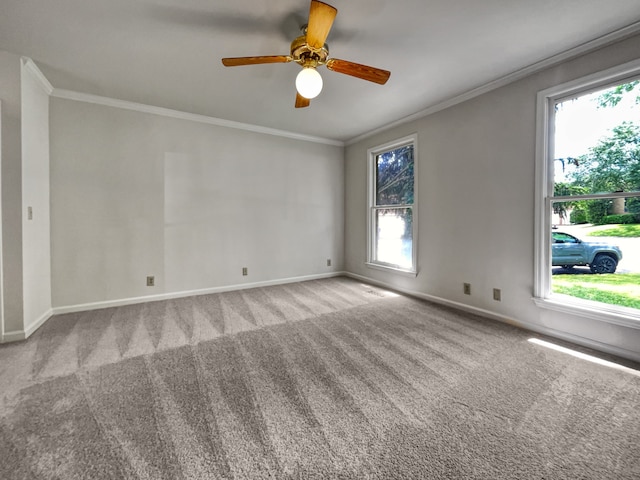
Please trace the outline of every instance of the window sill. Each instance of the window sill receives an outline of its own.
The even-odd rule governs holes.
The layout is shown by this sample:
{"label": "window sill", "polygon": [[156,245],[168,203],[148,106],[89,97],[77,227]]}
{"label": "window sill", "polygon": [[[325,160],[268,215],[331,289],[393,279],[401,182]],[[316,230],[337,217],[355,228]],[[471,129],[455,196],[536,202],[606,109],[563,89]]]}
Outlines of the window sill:
{"label": "window sill", "polygon": [[603,304],[599,302],[594,302],[586,300],[581,300],[570,296],[558,294],[548,298],[533,297],[533,301],[539,307],[564,313],[585,317],[603,322],[631,328],[640,329],[640,314],[637,309]]}
{"label": "window sill", "polygon": [[376,263],[366,262],[365,265],[370,268],[383,271],[390,272],[401,275],[415,278],[418,272],[414,270],[407,269],[403,269],[399,267],[395,267],[390,265],[380,264]]}

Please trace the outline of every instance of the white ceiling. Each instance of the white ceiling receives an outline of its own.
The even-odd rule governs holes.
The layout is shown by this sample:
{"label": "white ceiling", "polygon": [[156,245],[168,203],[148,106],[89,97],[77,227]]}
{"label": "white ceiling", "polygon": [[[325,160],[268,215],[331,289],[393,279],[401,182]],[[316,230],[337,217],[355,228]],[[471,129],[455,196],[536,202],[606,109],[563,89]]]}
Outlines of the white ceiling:
{"label": "white ceiling", "polygon": [[328,40],[330,56],[391,70],[390,82],[382,86],[320,68],[325,83],[322,93],[305,109],[294,109],[295,77],[300,67],[294,63],[223,68],[221,57],[288,54],[291,42],[308,16],[309,0],[0,0],[0,49],[32,58],[55,88],[71,90],[320,137],[344,141],[407,116],[540,61],[640,21],[640,0],[327,0],[339,11]]}

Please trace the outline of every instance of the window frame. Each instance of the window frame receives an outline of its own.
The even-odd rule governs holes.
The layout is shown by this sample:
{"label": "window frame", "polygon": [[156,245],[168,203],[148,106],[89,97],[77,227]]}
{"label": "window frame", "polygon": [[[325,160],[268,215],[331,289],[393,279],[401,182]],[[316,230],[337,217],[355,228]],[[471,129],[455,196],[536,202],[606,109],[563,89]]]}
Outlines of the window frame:
{"label": "window frame", "polygon": [[636,328],[640,328],[640,310],[581,299],[551,292],[551,249],[552,211],[553,203],[557,202],[580,199],[595,199],[623,197],[627,198],[640,196],[640,192],[630,192],[582,195],[576,196],[554,196],[554,146],[555,112],[554,105],[558,102],[577,96],[583,95],[640,77],[640,60],[636,60],[540,91],[537,95],[535,197],[535,221],[534,230],[535,236],[533,300],[539,307],[581,316],[614,324]]}
{"label": "window frame", "polygon": [[[367,208],[367,257],[365,265],[371,268],[383,270],[414,277],[418,274],[417,256],[418,244],[417,240],[418,234],[418,146],[417,133],[409,135],[371,148],[367,150],[367,193],[368,197]],[[412,265],[409,269],[375,260],[375,253],[377,234],[375,216],[376,212],[380,207],[376,203],[376,195],[377,191],[376,180],[377,169],[376,156],[409,145],[413,146],[413,203],[409,205],[398,205],[397,208],[410,208],[412,213]]]}

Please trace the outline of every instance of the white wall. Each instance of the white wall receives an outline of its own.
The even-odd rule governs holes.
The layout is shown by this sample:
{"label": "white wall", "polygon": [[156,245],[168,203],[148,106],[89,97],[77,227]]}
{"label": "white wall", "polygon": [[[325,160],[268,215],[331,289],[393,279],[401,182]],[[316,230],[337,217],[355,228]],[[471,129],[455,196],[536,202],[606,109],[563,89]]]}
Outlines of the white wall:
{"label": "white wall", "polygon": [[[22,109],[21,121],[22,137],[22,199],[23,287],[24,293],[23,297],[24,329],[28,334],[51,315],[51,280],[49,170],[49,92],[43,84],[43,80],[38,74],[30,60],[23,59],[21,63],[21,87]],[[28,218],[27,212],[30,207],[33,218]]]}
{"label": "white wall", "polygon": [[[4,306],[3,267],[2,254],[3,250],[2,245],[3,232],[2,215],[2,208],[0,208],[0,344],[4,341],[5,324],[4,319]],[[1,200],[2,192],[2,148],[0,148],[0,198]],[[2,100],[0,100],[0,147],[2,144]],[[0,201],[0,207],[2,202]]]}
{"label": "white wall", "polygon": [[[534,75],[429,116],[397,127],[363,140],[346,148],[345,171],[346,192],[345,201],[345,269],[350,272],[401,289],[480,311],[533,328],[570,336],[573,340],[611,350],[632,358],[640,359],[640,329],[621,327],[538,308],[532,301],[534,272],[534,190],[536,93],[545,88],[638,58],[640,54],[640,37],[634,37]],[[419,210],[418,277],[411,278],[366,267],[367,167],[367,149],[415,132],[418,134],[419,167],[418,180]],[[502,302],[492,300],[493,287],[502,289]],[[463,295],[462,282],[472,283],[472,296]]]}
{"label": "white wall", "polygon": [[[343,269],[344,190],[343,148],[59,98],[51,98],[51,219],[52,295],[54,308],[114,302],[152,295],[160,295],[326,274]],[[146,287],[146,275],[155,275],[156,287]],[[242,267],[249,267],[249,276],[241,276]],[[326,267],[326,259],[331,258],[333,267]]]}
{"label": "white wall", "polygon": [[20,60],[19,56],[0,50],[0,100],[2,104],[1,138],[2,142],[1,171],[0,178],[2,182],[1,191],[2,225],[2,262],[4,313],[4,336],[1,340],[18,340],[23,329],[22,246],[21,175],[21,133]]}

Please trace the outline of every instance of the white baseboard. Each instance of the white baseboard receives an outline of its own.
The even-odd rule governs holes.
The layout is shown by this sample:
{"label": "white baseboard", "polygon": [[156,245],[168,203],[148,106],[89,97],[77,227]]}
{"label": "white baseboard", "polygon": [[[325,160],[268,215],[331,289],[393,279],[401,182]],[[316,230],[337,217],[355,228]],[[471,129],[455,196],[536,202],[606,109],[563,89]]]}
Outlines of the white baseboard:
{"label": "white baseboard", "polygon": [[440,304],[448,306],[471,313],[477,314],[484,317],[493,319],[519,327],[521,327],[523,323],[509,317],[493,312],[443,298],[408,289],[402,288],[364,276],[348,272],[345,272],[345,276],[371,284],[397,291],[408,295],[414,297]]}
{"label": "white baseboard", "polygon": [[243,284],[229,285],[195,290],[175,292],[153,295],[89,303],[57,307],[53,308],[53,314],[61,314],[93,310],[156,301],[217,293],[255,288],[307,281],[346,275],[344,272],[330,272],[332,273],[310,275]]}
{"label": "white baseboard", "polygon": [[48,311],[42,314],[39,318],[34,321],[28,326],[26,327],[24,332],[25,334],[25,338],[28,338],[32,334],[53,315],[53,309],[49,309]]}
{"label": "white baseboard", "polygon": [[7,332],[4,333],[0,339],[0,343],[7,343],[24,340],[28,338],[53,315],[53,310],[49,309],[39,317],[23,330],[19,330]]}
{"label": "white baseboard", "polygon": [[91,310],[186,297],[285,284],[341,276],[345,276],[425,300],[444,305],[511,325],[523,329],[563,340],[610,354],[640,362],[640,356],[637,352],[633,352],[572,334],[512,318],[498,313],[416,291],[400,288],[365,276],[343,271],[329,273],[287,278],[243,284],[232,285],[138,297],[58,307],[52,309],[46,312],[24,330],[7,332],[0,339],[0,343],[6,343],[26,339],[53,315]]}
{"label": "white baseboard", "polygon": [[344,275],[361,281],[400,292],[414,297],[451,307],[487,318],[496,320],[522,329],[556,338],[606,353],[635,361],[640,362],[640,354],[624,349],[573,334],[553,329],[543,326],[524,321],[519,320],[494,312],[438,297],[407,289],[400,288],[371,278],[345,271]]}
{"label": "white baseboard", "polygon": [[0,343],[7,343],[19,341],[24,340],[26,339],[25,332],[22,330],[18,330],[20,331],[15,331],[5,332],[0,339]]}

